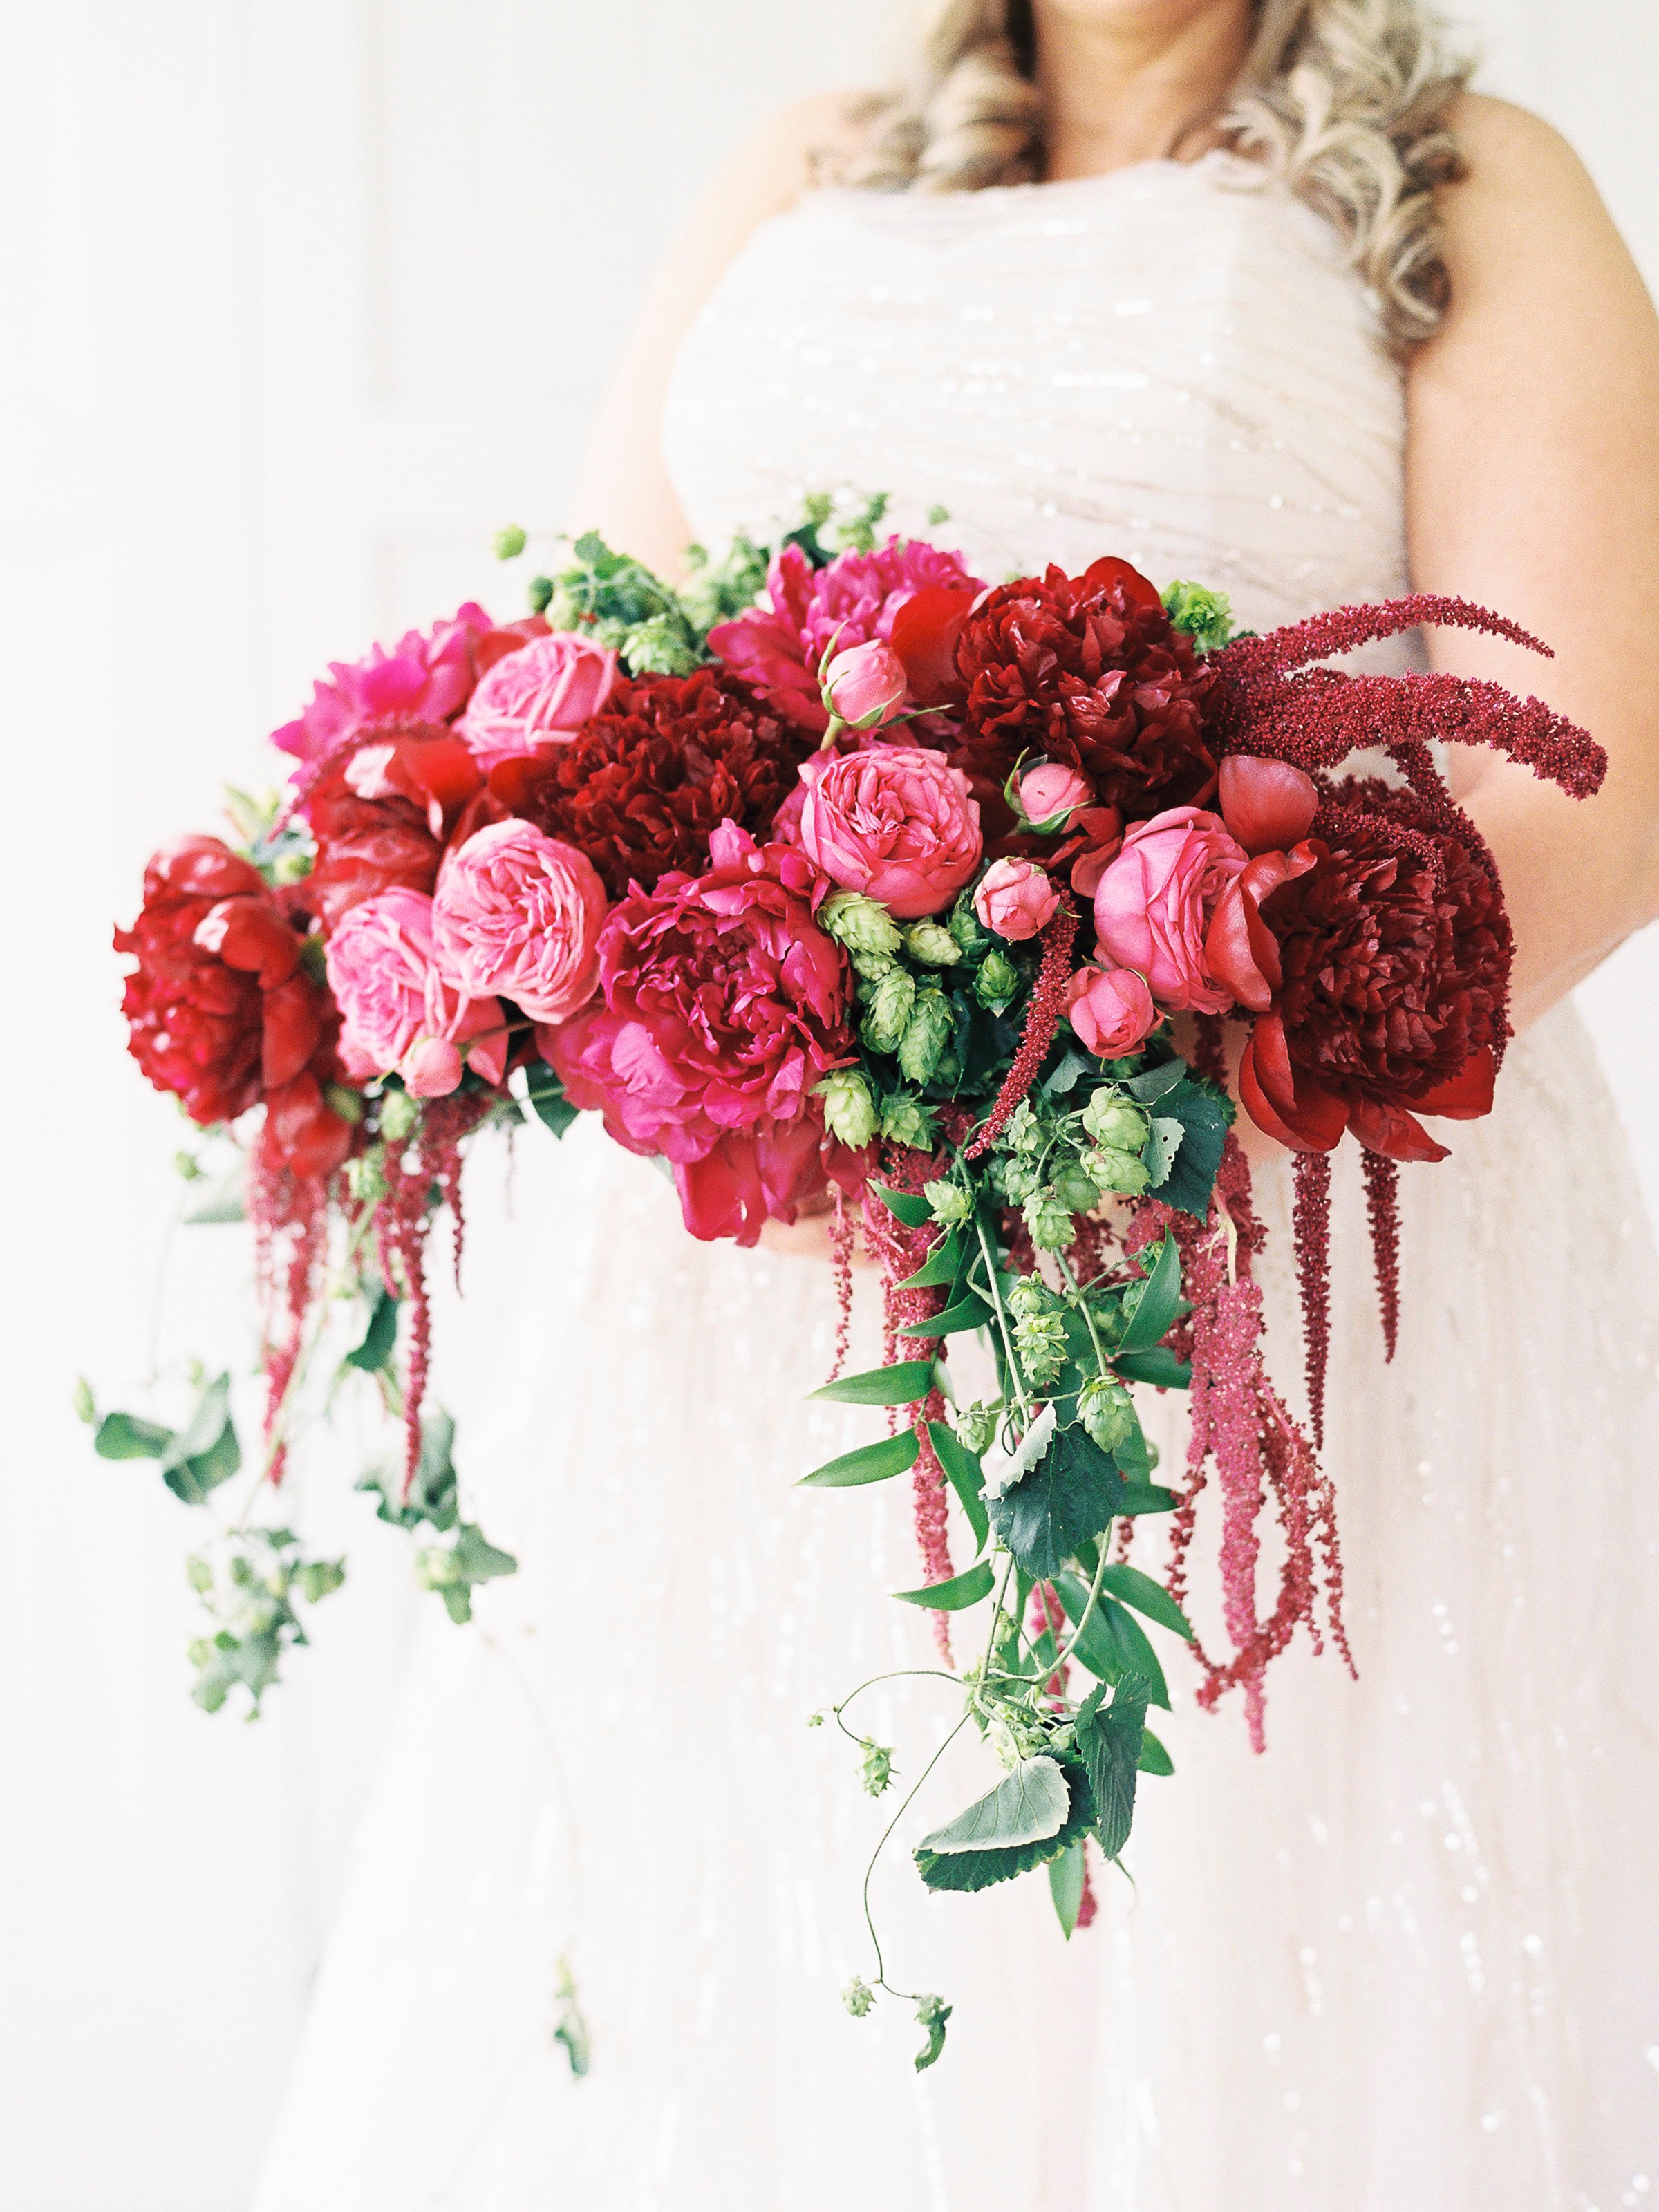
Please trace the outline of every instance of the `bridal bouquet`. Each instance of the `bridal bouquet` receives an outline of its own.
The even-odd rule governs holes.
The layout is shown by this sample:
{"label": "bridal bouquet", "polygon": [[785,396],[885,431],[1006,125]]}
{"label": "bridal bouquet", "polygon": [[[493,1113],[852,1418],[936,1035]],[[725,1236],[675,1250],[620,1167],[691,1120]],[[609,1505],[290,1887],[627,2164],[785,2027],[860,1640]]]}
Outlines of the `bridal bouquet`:
{"label": "bridal bouquet", "polygon": [[[1318,663],[1425,621],[1534,642],[1511,623],[1455,599],[1422,598],[1340,611],[1265,636],[1235,635],[1224,598],[1185,581],[1160,591],[1121,558],[989,586],[933,544],[878,535],[881,502],[842,518],[823,500],[773,550],[743,540],[678,590],[591,535],[530,589],[531,617],[497,626],[477,606],[330,674],[274,742],[298,763],[280,801],[232,797],[239,842],[189,836],[154,857],[125,951],[132,1054],[204,1129],[235,1129],[265,1307],[265,1418],[255,1494],[278,1489],[305,1376],[338,1315],[356,1316],[341,1373],[370,1376],[404,1427],[401,1468],[367,1476],[382,1516],[425,1534],[418,1571],[458,1619],[510,1559],[463,1513],[446,1415],[428,1402],[428,1234],[447,1206],[459,1247],[464,1152],[482,1128],[598,1113],[613,1139],[671,1172],[691,1234],[753,1243],[766,1220],[824,1213],[842,1301],[842,1358],[820,1396],[888,1410],[888,1431],[803,1478],[833,1489],[909,1479],[924,1576],[899,1598],[931,1613],[941,1664],[998,1765],[988,1794],[924,1838],[915,1860],[930,1887],[972,1891],[1042,1866],[1066,1933],[1093,1916],[1088,1849],[1115,1862],[1130,1833],[1138,1773],[1170,1771],[1146,1717],[1169,1698],[1147,1623],[1192,1647],[1205,1705],[1237,1688],[1260,1745],[1266,1668],[1300,1628],[1346,1656],[1334,1494],[1318,1463],[1326,1352],[1329,1158],[1346,1133],[1362,1147],[1388,1349],[1395,1332],[1397,1170],[1445,1157],[1425,1121],[1487,1113],[1505,1042],[1510,936],[1492,856],[1441,779],[1432,740],[1489,744],[1581,797],[1601,780],[1600,749],[1538,702],[1450,676],[1350,676]],[[191,1571],[214,1619],[193,1654],[210,1709],[240,1684],[257,1702],[340,1567],[246,1514]],[[1307,1376],[1305,1425],[1263,1367],[1257,1261],[1264,1240],[1227,1082],[1231,1038],[1243,1111],[1293,1158]],[[178,1428],[83,1404],[106,1454],[154,1456],[177,1495],[199,1504],[241,1465],[222,1376]],[[1217,1486],[1224,1650],[1200,1648],[1185,1612],[1200,1494]],[[860,1233],[884,1278],[887,1355],[878,1370],[844,1374],[853,1245]],[[1186,1465],[1160,1486],[1136,1391],[1189,1393]],[[1171,1516],[1163,1581],[1122,1556],[1136,1518]],[[989,1345],[982,1395],[952,1389],[953,1340]],[[1259,1593],[1259,1517],[1270,1498],[1280,1528],[1277,1589]],[[836,1706],[875,1794],[890,1784],[892,1753],[850,1726]],[[932,2061],[949,2008],[914,1991]]]}

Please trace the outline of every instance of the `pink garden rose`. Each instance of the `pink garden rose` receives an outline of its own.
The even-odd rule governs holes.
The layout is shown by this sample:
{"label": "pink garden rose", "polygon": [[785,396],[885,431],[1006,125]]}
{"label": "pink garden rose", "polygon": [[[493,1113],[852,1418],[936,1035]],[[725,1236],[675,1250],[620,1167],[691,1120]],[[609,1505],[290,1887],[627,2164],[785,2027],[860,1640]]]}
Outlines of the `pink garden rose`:
{"label": "pink garden rose", "polygon": [[830,723],[817,678],[824,657],[876,640],[889,641],[898,611],[919,591],[937,586],[981,587],[957,556],[917,540],[892,538],[867,553],[845,552],[817,568],[798,546],[786,544],[774,559],[768,575],[767,604],[710,631],[709,646],[731,668],[766,693],[775,710],[805,729],[823,732]]}
{"label": "pink garden rose", "polygon": [[1005,857],[992,863],[974,894],[974,909],[981,926],[1010,941],[1026,941],[1038,935],[1051,920],[1059,904],[1059,891],[1043,867],[1037,861]]}
{"label": "pink garden rose", "polygon": [[876,640],[837,653],[821,670],[822,702],[834,717],[860,731],[872,729],[890,720],[908,703],[908,690],[904,667],[889,646]]}
{"label": "pink garden rose", "polygon": [[360,662],[330,664],[329,680],[314,685],[313,701],[300,717],[271,732],[271,743],[307,763],[320,761],[356,731],[389,720],[444,724],[466,702],[477,675],[477,648],[492,629],[489,616],[476,603],[467,603],[449,620],[424,631],[410,630],[390,651],[377,644]]}
{"label": "pink garden rose", "polygon": [[1150,1033],[1160,1018],[1145,980],[1133,969],[1103,969],[1091,964],[1080,969],[1072,979],[1066,1012],[1071,1024],[1087,1050],[1103,1059],[1131,1053]]}
{"label": "pink garden rose", "polygon": [[481,678],[457,727],[485,770],[504,758],[536,753],[550,744],[568,739],[605,705],[617,678],[617,653],[574,633],[555,632],[534,639],[496,662]]}
{"label": "pink garden rose", "polygon": [[847,972],[840,951],[812,918],[827,884],[801,851],[775,843],[763,847],[728,821],[711,837],[709,872],[697,878],[677,871],[615,907],[599,939],[602,1002],[538,1036],[574,1105],[601,1111],[611,1135],[631,1151],[670,1160],[691,1233],[753,1243],[768,1216],[792,1219],[803,1200],[824,1189],[826,1171],[855,1188],[860,1164],[829,1144],[814,1085],[851,1054]]}
{"label": "pink garden rose", "polygon": [[360,1080],[397,1072],[416,1097],[442,1096],[459,1085],[465,1060],[493,1083],[503,1079],[506,1060],[505,1015],[494,997],[465,997],[444,980],[434,956],[431,899],[409,889],[394,887],[365,899],[348,910],[329,940],[325,957],[329,985],[343,1018],[339,1055],[348,1073]]}
{"label": "pink garden rose", "polygon": [[1097,887],[1094,903],[1097,939],[1114,963],[1142,974],[1159,1006],[1168,1011],[1224,1012],[1233,1004],[1231,994],[1212,974],[1206,958],[1204,939],[1216,902],[1246,865],[1247,854],[1217,815],[1188,805],[1168,811],[1133,827]]}
{"label": "pink garden rose", "polygon": [[1016,786],[1019,805],[1030,824],[1040,826],[1054,823],[1057,829],[1072,812],[1091,805],[1094,790],[1088,778],[1071,764],[1045,760],[1023,774]]}
{"label": "pink garden rose", "polygon": [[878,745],[842,755],[821,754],[804,763],[800,773],[807,788],[799,818],[799,840],[804,851],[838,884],[882,902],[901,920],[936,914],[950,904],[977,866],[982,851],[978,809],[963,775],[936,753],[918,748]]}
{"label": "pink garden rose", "polygon": [[561,1023],[592,996],[599,974],[598,938],[609,908],[605,890],[590,860],[574,847],[549,837],[528,822],[512,818],[482,829],[447,855],[433,899],[433,939],[444,979],[469,998],[507,997],[538,1023]]}

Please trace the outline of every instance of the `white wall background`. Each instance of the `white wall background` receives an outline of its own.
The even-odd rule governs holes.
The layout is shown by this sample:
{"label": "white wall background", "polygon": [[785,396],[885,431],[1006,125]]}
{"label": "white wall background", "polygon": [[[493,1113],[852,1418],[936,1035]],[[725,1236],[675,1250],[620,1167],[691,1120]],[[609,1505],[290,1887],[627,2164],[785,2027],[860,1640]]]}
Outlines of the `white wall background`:
{"label": "white wall background", "polygon": [[[96,1462],[68,1408],[77,1370],[116,1400],[151,1369],[153,1285],[177,1186],[167,1168],[179,1124],[123,1060],[109,919],[131,912],[143,856],[163,835],[211,823],[222,777],[261,775],[260,735],[293,710],[323,660],[498,585],[483,549],[502,520],[559,524],[586,423],[640,287],[686,200],[715,159],[766,107],[820,86],[867,82],[890,0],[0,0],[0,713],[4,718],[5,1224],[0,1285],[0,2136],[1,2196],[24,2212],[235,2212],[246,2203],[412,1613],[404,1549],[351,1501],[316,1499],[319,1534],[352,1546],[355,1585],[323,1611],[320,1642],[255,1730],[190,1706],[181,1648],[192,1624],[179,1563],[192,1530],[145,1468]],[[1492,84],[1550,114],[1586,155],[1650,276],[1659,283],[1651,115],[1659,89],[1659,29],[1651,0],[1490,0],[1461,12],[1485,33]],[[1633,943],[1581,994],[1659,1206],[1659,948]],[[242,1231],[191,1230],[167,1279],[161,1352],[246,1356]]]}

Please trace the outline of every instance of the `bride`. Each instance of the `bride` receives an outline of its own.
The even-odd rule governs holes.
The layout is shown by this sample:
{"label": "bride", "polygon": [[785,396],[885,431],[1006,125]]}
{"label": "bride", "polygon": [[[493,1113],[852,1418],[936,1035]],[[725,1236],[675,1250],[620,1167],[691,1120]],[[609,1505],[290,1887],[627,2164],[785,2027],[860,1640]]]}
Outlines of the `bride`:
{"label": "bride", "polygon": [[[512,1205],[479,1206],[473,1277],[512,1291],[452,1317],[441,1380],[486,1524],[523,1562],[465,1635],[439,1621],[416,1660],[256,2205],[258,2212],[1604,2212],[1659,2201],[1659,1500],[1652,1480],[1659,1280],[1611,1110],[1565,994],[1659,906],[1659,737],[1648,657],[1659,586],[1659,343],[1641,283],[1573,155],[1531,116],[1465,93],[1414,0],[955,0],[936,6],[901,97],[809,104],[769,125],[720,180],[676,252],[617,381],[577,519],[652,560],[770,524],[812,489],[889,489],[896,526],[950,543],[989,577],[1120,551],[1157,579],[1203,579],[1254,629],[1414,586],[1498,607],[1554,643],[1553,662],[1458,633],[1376,653],[1536,690],[1601,738],[1613,763],[1603,798],[1580,809],[1491,757],[1461,765],[1462,793],[1500,859],[1517,936],[1516,1042],[1491,1119],[1449,1127],[1452,1158],[1404,1177],[1406,1316],[1390,1368],[1371,1312],[1358,1157],[1338,1156],[1329,1464],[1341,1498],[1358,1678],[1297,1649],[1269,1692],[1267,1754],[1252,1756],[1237,1713],[1200,1714],[1176,1666],[1175,1780],[1146,1782],[1128,1868],[1067,1945],[1036,1880],[972,1901],[924,1894],[898,1834],[872,1887],[893,1978],[955,2007],[943,2062],[918,2076],[908,2008],[849,2018],[836,1992],[869,1962],[858,1887],[884,1818],[812,1711],[883,1668],[927,1665],[927,1624],[881,1592],[918,1578],[901,1507],[792,1488],[794,1475],[866,1432],[800,1401],[829,1370],[836,1304],[811,1224],[752,1252],[692,1243],[665,1182],[593,1133],[520,1147]],[[866,1724],[913,1780],[947,1726],[939,1683],[872,1692]],[[1291,1285],[1269,1281],[1273,1365],[1288,1382],[1299,1363]],[[1284,1155],[1257,1169],[1281,1272],[1290,1244]],[[918,1802],[919,1831],[987,1784],[971,1764]]]}

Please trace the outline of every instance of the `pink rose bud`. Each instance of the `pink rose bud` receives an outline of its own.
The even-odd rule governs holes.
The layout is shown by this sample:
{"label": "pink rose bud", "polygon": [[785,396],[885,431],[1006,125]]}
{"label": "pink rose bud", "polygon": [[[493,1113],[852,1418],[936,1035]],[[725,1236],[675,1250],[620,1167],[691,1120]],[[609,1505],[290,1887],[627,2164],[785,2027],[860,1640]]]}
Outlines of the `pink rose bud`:
{"label": "pink rose bud", "polygon": [[889,721],[908,702],[908,682],[903,666],[890,646],[878,640],[853,647],[832,658],[820,672],[821,696],[826,709],[842,722],[858,730],[870,729]]}
{"label": "pink rose bud", "polygon": [[1167,1011],[1226,1012],[1234,1003],[1232,994],[1211,969],[1205,953],[1209,919],[1223,894],[1247,865],[1246,852],[1215,814],[1190,806],[1173,809],[1133,827],[1097,886],[1094,902],[1097,938],[1103,954],[1144,975],[1158,1004]]}
{"label": "pink rose bud", "polygon": [[1036,828],[1059,830],[1072,812],[1091,804],[1094,795],[1091,781],[1073,767],[1057,762],[1044,762],[1027,771],[1020,779],[1017,787],[1018,803],[1028,821]]}
{"label": "pink rose bud", "polygon": [[432,930],[436,958],[445,980],[469,999],[507,997],[538,1023],[554,1024],[568,1018],[592,997],[599,979],[599,936],[609,909],[604,887],[591,861],[576,848],[547,836],[529,822],[515,818],[482,828],[445,858],[433,900]]}
{"label": "pink rose bud", "polygon": [[455,728],[485,769],[505,758],[537,753],[570,738],[605,705],[617,678],[617,655],[576,633],[555,632],[533,640],[495,662],[481,678]]}
{"label": "pink rose bud", "polygon": [[402,1065],[406,1087],[414,1097],[424,1098],[446,1096],[453,1091],[461,1081],[464,1065],[460,1051],[452,1040],[435,1036],[419,1038],[405,1055]]}
{"label": "pink rose bud", "polygon": [[1159,1018],[1146,980],[1132,969],[1103,968],[1091,964],[1078,970],[1072,981],[1066,1012],[1072,1026],[1088,1051],[1102,1058],[1114,1058],[1132,1052],[1156,1026]]}
{"label": "pink rose bud", "polygon": [[933,751],[886,744],[842,756],[821,753],[802,765],[801,776],[807,787],[798,831],[801,849],[836,884],[883,902],[900,920],[914,920],[946,908],[976,868],[983,849],[977,809],[964,775]]}
{"label": "pink rose bud", "polygon": [[1059,902],[1059,891],[1040,864],[1028,860],[1004,858],[993,862],[974,893],[974,909],[981,926],[1010,941],[1024,941],[1037,936],[1054,915]]}

